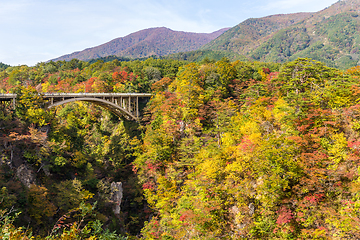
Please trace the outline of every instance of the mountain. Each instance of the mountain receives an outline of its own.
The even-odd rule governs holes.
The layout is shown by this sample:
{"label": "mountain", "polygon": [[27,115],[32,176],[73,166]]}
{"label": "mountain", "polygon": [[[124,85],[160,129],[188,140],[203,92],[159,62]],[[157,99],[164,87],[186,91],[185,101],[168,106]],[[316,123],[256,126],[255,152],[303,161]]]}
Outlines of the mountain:
{"label": "mountain", "polygon": [[246,56],[254,60],[270,62],[283,62],[301,57],[309,57],[323,62],[332,67],[348,68],[360,64],[359,58],[360,50],[360,0],[342,0],[323,10],[315,13],[301,13],[280,15],[276,15],[254,19],[248,19],[227,31],[216,39],[201,47],[202,50],[218,50],[233,52]]}
{"label": "mountain", "polygon": [[229,30],[220,37],[201,47],[201,49],[222,50],[231,51],[236,52],[242,54],[246,53],[260,45],[262,42],[266,41],[268,36],[275,32],[292,25],[296,23],[309,17],[312,13],[298,13],[294,14],[286,14],[274,15],[266,17],[256,19],[252,18],[248,19],[234,27]]}
{"label": "mountain", "polygon": [[174,31],[164,27],[152,28],[139,31],[128,35],[124,37],[117,38],[111,41],[101,45],[81,51],[59,57],[52,61],[63,60],[67,61],[76,58],[80,60],[88,60],[112,55],[124,57],[139,58],[146,57],[154,55],[161,56],[174,53],[191,51],[196,50],[205,44],[216,38],[230,28],[221,29],[212,33],[194,33],[178,31]]}
{"label": "mountain", "polygon": [[124,37],[118,38],[104,44],[67,55],[62,56],[52,60],[70,60],[74,58],[82,60],[87,60],[110,56],[134,58],[141,58],[154,55],[187,60],[201,60],[207,58],[216,58],[227,57],[232,60],[239,59],[247,59],[268,62],[281,62],[290,61],[300,57],[309,57],[323,62],[332,67],[349,68],[360,64],[360,0],[341,0],[336,3],[318,12],[310,13],[279,14],[260,18],[251,18],[244,21],[232,28],[225,28],[212,33],[194,33],[175,31],[164,27],[147,29],[136,32]]}

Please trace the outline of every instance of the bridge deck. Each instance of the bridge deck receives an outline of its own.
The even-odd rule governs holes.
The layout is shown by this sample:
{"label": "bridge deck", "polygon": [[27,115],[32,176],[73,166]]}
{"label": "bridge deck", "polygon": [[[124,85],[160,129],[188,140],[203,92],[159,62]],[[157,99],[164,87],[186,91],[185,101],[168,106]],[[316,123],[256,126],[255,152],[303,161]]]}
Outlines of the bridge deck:
{"label": "bridge deck", "polygon": [[[61,98],[66,97],[66,98],[70,97],[74,98],[81,97],[151,97],[152,95],[153,94],[145,93],[42,93],[41,95],[45,98]],[[0,94],[0,100],[4,101],[8,101],[13,99],[17,97],[17,94]]]}
{"label": "bridge deck", "polygon": [[0,101],[10,101],[17,97],[17,94],[0,94]]}
{"label": "bridge deck", "polygon": [[42,95],[45,97],[85,97],[83,96],[90,97],[127,97],[131,96],[132,97],[151,97],[152,95],[153,94],[145,93],[43,93]]}

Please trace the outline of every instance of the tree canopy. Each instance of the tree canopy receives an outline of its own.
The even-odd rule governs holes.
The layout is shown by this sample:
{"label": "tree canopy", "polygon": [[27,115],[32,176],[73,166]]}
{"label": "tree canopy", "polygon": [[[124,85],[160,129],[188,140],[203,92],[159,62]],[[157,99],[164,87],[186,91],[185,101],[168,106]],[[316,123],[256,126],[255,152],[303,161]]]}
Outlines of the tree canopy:
{"label": "tree canopy", "polygon": [[[130,238],[163,239],[359,239],[360,173],[359,165],[360,119],[359,91],[360,70],[358,66],[343,71],[328,67],[313,59],[301,58],[283,64],[273,63],[230,61],[225,58],[218,61],[205,61],[194,63],[172,60],[156,59],[86,63],[81,61],[39,63],[36,67],[16,66],[0,71],[0,93],[18,93],[18,103],[15,110],[5,103],[0,105],[0,200],[0,237],[29,238],[31,230],[38,238],[57,239],[116,239],[126,235]],[[144,114],[140,123],[129,122],[93,105],[85,103],[70,103],[46,112],[39,94],[46,92],[146,92],[154,94],[143,110]],[[122,181],[125,195],[120,215],[113,215],[109,184]]]}

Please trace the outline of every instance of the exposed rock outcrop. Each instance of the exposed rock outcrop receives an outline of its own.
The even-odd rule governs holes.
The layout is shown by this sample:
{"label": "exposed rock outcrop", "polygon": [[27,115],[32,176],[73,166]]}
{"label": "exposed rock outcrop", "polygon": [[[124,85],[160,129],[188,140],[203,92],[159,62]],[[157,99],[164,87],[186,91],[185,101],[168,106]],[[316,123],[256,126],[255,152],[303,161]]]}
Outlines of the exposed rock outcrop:
{"label": "exposed rock outcrop", "polygon": [[123,190],[122,183],[120,182],[112,182],[111,185],[111,192],[110,199],[113,203],[113,210],[114,214],[119,215],[120,213],[121,208],[120,207],[123,196]]}
{"label": "exposed rock outcrop", "polygon": [[23,164],[19,166],[16,171],[16,176],[21,182],[23,184],[29,188],[31,184],[35,183],[35,176],[34,171],[29,168],[26,164]]}

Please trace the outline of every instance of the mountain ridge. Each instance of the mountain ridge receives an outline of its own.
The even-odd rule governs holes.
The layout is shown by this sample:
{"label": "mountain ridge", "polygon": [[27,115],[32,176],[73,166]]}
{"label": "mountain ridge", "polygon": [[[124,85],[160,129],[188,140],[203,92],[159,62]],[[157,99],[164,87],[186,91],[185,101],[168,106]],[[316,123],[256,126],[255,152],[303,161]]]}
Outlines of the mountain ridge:
{"label": "mountain ridge", "polygon": [[156,28],[150,28],[141,30],[130,34],[124,37],[116,38],[106,43],[69,54],[64,55],[54,59],[51,61],[65,60],[67,61],[76,58],[80,60],[87,60],[114,55],[120,57],[127,57],[136,58],[147,57],[153,55],[161,56],[173,53],[196,50],[201,46],[214,39],[230,28],[224,28],[211,33],[196,33],[179,31],[175,31],[165,27],[158,27]]}
{"label": "mountain ridge", "polygon": [[81,60],[87,60],[110,56],[133,58],[144,58],[155,55],[161,57],[165,56],[169,58],[200,60],[209,57],[231,56],[232,60],[239,59],[247,59],[255,61],[274,62],[280,62],[291,61],[299,57],[307,57],[324,62],[327,66],[342,68],[349,68],[360,64],[360,0],[341,0],[317,12],[304,12],[272,15],[259,18],[250,18],[231,28],[226,28],[210,33],[192,33],[180,31],[175,31],[165,27],[151,28],[138,31],[123,37],[114,39],[104,44],[60,57],[52,60],[70,60],[74,58]]}
{"label": "mountain ridge", "polygon": [[[252,19],[248,19],[235,26],[216,39],[201,47],[202,50],[222,50],[232,52],[249,57],[251,60],[270,62],[280,62],[291,61],[299,57],[309,57],[323,62],[332,67],[347,68],[360,64],[360,0],[345,0],[339,1],[328,7],[320,11],[312,13],[300,13],[281,15],[273,15],[261,18]],[[268,32],[261,32],[261,27],[266,28]]]}

